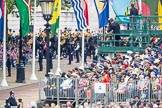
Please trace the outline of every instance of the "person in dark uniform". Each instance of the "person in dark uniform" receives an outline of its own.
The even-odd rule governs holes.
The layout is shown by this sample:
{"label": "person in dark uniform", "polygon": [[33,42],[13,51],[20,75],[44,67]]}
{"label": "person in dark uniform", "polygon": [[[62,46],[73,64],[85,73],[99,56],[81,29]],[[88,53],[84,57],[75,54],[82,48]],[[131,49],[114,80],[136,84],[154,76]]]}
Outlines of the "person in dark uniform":
{"label": "person in dark uniform", "polygon": [[73,45],[72,47],[73,37],[71,35],[68,39],[68,44],[67,42],[68,48],[67,46],[68,50],[69,61],[68,65],[71,65],[71,62],[73,59],[72,55],[73,57]]}
{"label": "person in dark uniform", "polygon": [[53,62],[52,64],[53,56],[53,52],[51,48],[50,47],[49,55],[50,60],[49,58],[49,60],[50,64],[49,62],[50,68],[51,69],[53,69]]}
{"label": "person in dark uniform", "polygon": [[42,41],[39,41],[38,48],[38,50],[43,50],[43,46]]}
{"label": "person in dark uniform", "polygon": [[39,56],[38,60],[39,64],[39,71],[43,71],[43,51],[41,50],[39,50]]}
{"label": "person in dark uniform", "polygon": [[110,22],[108,30],[108,33],[113,33],[114,34],[114,38],[116,41],[115,42],[115,46],[119,46],[119,40],[121,39],[120,34],[120,26],[116,20],[115,22],[113,18],[110,18],[109,22],[110,20]]}
{"label": "person in dark uniform", "polygon": [[54,56],[54,59],[57,53],[58,41],[57,36],[58,38],[57,33],[55,36],[51,37],[51,40],[50,38],[52,52]]}
{"label": "person in dark uniform", "polygon": [[38,39],[39,42],[42,42],[43,41],[43,37],[42,34],[40,34],[37,39]]}
{"label": "person in dark uniform", "polygon": [[75,53],[76,51],[76,63],[79,63],[80,59],[79,61],[79,52],[80,46],[78,41],[76,44]]}
{"label": "person in dark uniform", "polygon": [[68,45],[68,51],[69,61],[68,65],[71,65],[72,57],[72,46],[70,45]]}
{"label": "person in dark uniform", "polygon": [[11,77],[11,58],[9,54],[7,56],[7,63],[6,63],[8,71],[8,77]]}
{"label": "person in dark uniform", "polygon": [[10,98],[9,96],[8,101],[10,105],[11,106],[17,106],[17,103],[14,95],[14,91],[10,91]]}
{"label": "person in dark uniform", "polygon": [[138,11],[135,7],[134,4],[131,4],[130,14],[130,18],[131,26],[132,28],[136,29],[137,18],[135,17],[138,15]]}
{"label": "person in dark uniform", "polygon": [[87,61],[88,49],[86,46],[84,49],[84,63],[88,64],[87,63]]}

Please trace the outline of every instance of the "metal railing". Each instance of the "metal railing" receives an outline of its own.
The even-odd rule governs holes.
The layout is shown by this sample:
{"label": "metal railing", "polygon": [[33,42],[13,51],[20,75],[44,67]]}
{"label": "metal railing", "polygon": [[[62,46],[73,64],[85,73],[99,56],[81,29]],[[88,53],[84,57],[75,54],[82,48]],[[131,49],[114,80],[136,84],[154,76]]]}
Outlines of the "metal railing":
{"label": "metal railing", "polygon": [[106,93],[96,93],[94,87],[95,89],[94,84],[96,82],[85,79],[69,79],[55,78],[51,78],[53,79],[48,79],[49,81],[42,79],[40,79],[39,93],[40,95],[39,99],[42,100],[50,99],[52,101],[57,100],[57,103],[60,104],[62,100],[63,101],[71,101],[71,102],[76,104],[77,105],[82,104],[85,102],[93,103],[97,103],[99,101],[103,103],[103,104],[107,104],[113,102],[120,103],[130,101],[128,102],[132,102],[136,96],[140,97],[141,100],[146,102],[150,102],[153,99],[158,100],[162,100],[162,84],[157,82],[156,80],[142,80],[134,81],[136,80],[126,82],[112,83],[107,83],[106,86]]}
{"label": "metal railing", "polygon": [[[162,34],[162,30],[159,29],[159,28],[162,24],[162,23],[159,23],[158,20],[160,18],[162,18],[162,16],[133,16],[130,18],[126,16],[117,16],[117,18],[118,20],[118,17],[122,17],[130,20],[127,22],[118,21],[121,26],[126,29],[120,30],[120,34],[111,34],[107,33],[105,29],[104,28],[103,33],[99,33],[98,36],[98,43],[99,53],[118,52],[116,51],[125,52],[126,50],[135,49],[135,51],[140,50],[144,50],[148,44],[152,44],[151,41],[151,37],[157,36],[158,38],[159,36],[159,41],[155,44],[158,45],[159,45],[162,40],[161,41]],[[131,18],[137,19],[135,20],[137,21],[131,22]],[[118,40],[116,40],[116,37],[119,36],[122,38]]]}

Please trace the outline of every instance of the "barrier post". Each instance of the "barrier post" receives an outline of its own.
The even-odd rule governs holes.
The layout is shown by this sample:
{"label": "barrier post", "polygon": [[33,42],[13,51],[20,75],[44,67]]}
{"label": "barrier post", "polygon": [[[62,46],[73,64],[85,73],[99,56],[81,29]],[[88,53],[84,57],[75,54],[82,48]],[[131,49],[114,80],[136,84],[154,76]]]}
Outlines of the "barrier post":
{"label": "barrier post", "polygon": [[151,87],[151,81],[149,81],[149,88],[148,93],[149,91],[148,96],[148,100],[150,104],[151,100],[151,96],[152,98],[151,93],[152,95],[151,90],[152,92]]}
{"label": "barrier post", "polygon": [[79,80],[75,79],[75,99],[76,105],[75,103],[75,108],[78,108],[78,104],[79,106],[78,101],[78,81]]}
{"label": "barrier post", "polygon": [[57,77],[57,105],[60,105],[59,94],[60,88],[59,81],[59,77]]}
{"label": "barrier post", "polygon": [[[91,94],[90,101],[90,108],[92,108],[93,96],[93,91],[92,86],[93,85],[89,85],[91,90]],[[90,84],[93,82],[91,80]]]}
{"label": "barrier post", "polygon": [[108,104],[108,91],[109,89],[108,88],[109,86],[107,82],[106,86],[106,90],[107,88],[106,93],[104,97],[105,98],[104,101],[105,99],[104,103],[105,105]]}
{"label": "barrier post", "polygon": [[39,102],[41,102],[41,83],[42,81],[40,77],[39,82],[39,95],[38,93],[39,97]]}

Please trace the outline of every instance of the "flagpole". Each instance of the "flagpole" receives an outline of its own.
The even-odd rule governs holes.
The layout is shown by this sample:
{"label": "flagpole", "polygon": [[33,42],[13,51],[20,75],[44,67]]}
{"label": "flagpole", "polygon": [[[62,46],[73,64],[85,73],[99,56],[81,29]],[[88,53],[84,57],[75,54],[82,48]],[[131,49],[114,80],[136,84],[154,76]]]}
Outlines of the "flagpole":
{"label": "flagpole", "polygon": [[84,39],[85,41],[85,36],[84,32],[85,32],[83,28],[82,33],[82,57],[81,68],[84,69],[84,50],[85,42]]}
{"label": "flagpole", "polygon": [[139,10],[141,16],[142,14],[142,0],[138,0],[139,4]]}
{"label": "flagpole", "polygon": [[[60,75],[62,71],[61,72],[60,63],[60,55],[61,57],[60,51],[60,47],[61,33],[60,28],[59,26],[58,33],[58,58],[57,65],[58,63],[55,75]],[[60,19],[59,18],[59,20],[60,20]],[[59,24],[60,24],[60,23],[59,22]]]}
{"label": "flagpole", "polygon": [[[139,6],[140,12],[139,10],[141,17],[142,15],[142,0],[139,0]],[[140,30],[142,30],[142,19],[140,19]]]}
{"label": "flagpole", "polygon": [[3,78],[1,84],[1,86],[8,86],[6,79],[6,62],[5,64],[6,58],[6,3],[5,1],[4,8],[5,6],[4,11],[4,29],[3,42]]}
{"label": "flagpole", "polygon": [[35,44],[36,39],[35,41],[36,33],[36,0],[34,0],[34,30],[33,34],[34,32],[33,37],[33,47],[32,45],[33,49],[32,53],[33,51],[32,55],[33,53],[32,58],[33,56],[32,63],[32,73],[30,77],[30,80],[37,80],[37,78],[35,72],[35,51],[36,47],[35,49],[36,43]]}
{"label": "flagpole", "polygon": [[61,56],[60,52],[61,54],[60,49],[62,48],[60,48],[61,34],[60,28],[61,22],[61,0],[59,0],[60,4],[60,17],[59,22],[58,35],[58,52],[57,50],[58,54],[58,55],[57,59],[58,57],[57,65],[58,63],[57,68],[55,74],[56,75],[60,75],[62,71],[61,72],[60,63],[60,56]]}
{"label": "flagpole", "polygon": [[[139,15],[142,16],[142,0],[138,0],[139,8]],[[139,20],[139,25],[140,23],[139,29],[142,30],[142,17],[140,17]],[[142,47],[142,37],[140,35],[139,47]],[[137,19],[138,19],[138,18],[137,17]]]}

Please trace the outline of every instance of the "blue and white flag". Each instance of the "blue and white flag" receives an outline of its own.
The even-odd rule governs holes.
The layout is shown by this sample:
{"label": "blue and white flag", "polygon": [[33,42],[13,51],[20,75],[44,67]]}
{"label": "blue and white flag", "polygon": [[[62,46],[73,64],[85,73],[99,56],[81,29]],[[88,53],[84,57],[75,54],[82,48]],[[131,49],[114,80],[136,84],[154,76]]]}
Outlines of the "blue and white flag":
{"label": "blue and white flag", "polygon": [[109,11],[109,0],[104,0],[106,1],[102,2],[99,0],[94,0],[95,5],[98,15],[99,28],[104,27],[107,23],[108,25]]}
{"label": "blue and white flag", "polygon": [[75,13],[78,28],[78,30],[82,30],[86,28],[87,28],[89,22],[88,19],[88,8],[87,1],[85,0],[71,0],[71,3],[74,10],[74,15]]}
{"label": "blue and white flag", "polygon": [[4,19],[4,0],[0,0],[0,41],[3,37],[3,33]]}

